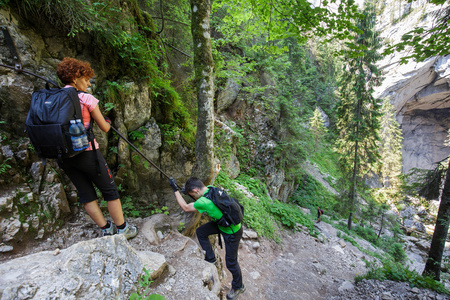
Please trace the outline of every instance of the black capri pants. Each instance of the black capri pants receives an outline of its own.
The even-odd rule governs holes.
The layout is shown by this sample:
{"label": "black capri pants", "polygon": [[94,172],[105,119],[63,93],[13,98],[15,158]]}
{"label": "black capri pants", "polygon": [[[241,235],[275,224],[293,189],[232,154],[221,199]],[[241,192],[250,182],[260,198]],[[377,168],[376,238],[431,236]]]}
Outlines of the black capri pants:
{"label": "black capri pants", "polygon": [[100,190],[103,196],[104,200],[109,201],[119,199],[119,194],[112,174],[103,156],[99,150],[89,150],[70,158],[65,158],[58,162],[59,167],[63,169],[66,174],[70,179],[77,189],[80,203],[87,203],[96,200],[97,196],[94,185]]}

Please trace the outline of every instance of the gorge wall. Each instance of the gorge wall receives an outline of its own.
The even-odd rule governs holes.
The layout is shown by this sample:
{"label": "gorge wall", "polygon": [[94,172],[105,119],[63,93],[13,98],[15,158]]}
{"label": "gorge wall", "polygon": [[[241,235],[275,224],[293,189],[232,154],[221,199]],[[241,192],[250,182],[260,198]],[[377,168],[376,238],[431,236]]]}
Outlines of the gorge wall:
{"label": "gorge wall", "polygon": [[[59,230],[63,220],[78,210],[76,189],[52,160],[44,165],[33,150],[24,130],[32,92],[44,87],[45,81],[7,68],[0,67],[0,165],[2,169],[0,180],[0,252],[11,251],[30,238],[42,239],[49,233]],[[190,175],[195,159],[193,148],[178,142],[164,146],[162,131],[156,120],[163,111],[157,107],[156,97],[151,85],[147,80],[133,80],[117,72],[117,66],[105,65],[103,59],[106,54],[96,52],[96,40],[84,32],[71,37],[42,18],[35,20],[24,19],[14,8],[0,9],[0,26],[7,29],[14,43],[23,68],[43,77],[56,80],[55,71],[58,63],[67,56],[90,62],[96,73],[89,91],[99,98],[101,110],[105,110],[104,104],[109,102],[105,92],[108,81],[113,81],[126,88],[127,92],[118,104],[108,114],[117,130],[126,138],[139,131],[140,140],[131,140],[141,151],[148,158],[167,174],[174,177],[182,185]],[[126,195],[132,195],[132,202],[143,206],[150,205],[159,208],[165,205],[172,214],[180,210],[174,199],[166,178],[150,165],[146,166],[143,160],[123,141],[111,133],[105,134],[94,125],[94,132],[104,156],[115,175],[116,184],[126,191]],[[272,139],[274,127],[266,116],[271,110],[258,103],[260,95],[245,92],[235,93],[229,97],[218,91],[221,105],[218,111],[226,111],[226,117],[217,116],[216,126],[225,128],[236,119],[249,120],[260,137],[260,141],[249,141],[248,149],[253,158],[264,162],[268,186],[272,197],[285,201],[295,188],[293,182],[287,182],[277,159],[272,159],[275,145]],[[235,178],[240,173],[240,165],[236,158],[236,146],[227,161],[216,161],[218,165],[224,166],[230,177]],[[2,30],[0,30],[0,63],[14,67],[15,61],[6,41]],[[233,142],[234,132],[225,130],[225,143]],[[270,80],[263,75],[259,79],[261,85],[271,85]],[[125,15],[130,13],[124,0],[122,10]],[[172,70],[175,74],[181,70]]]}
{"label": "gorge wall", "polygon": [[[412,61],[406,64],[400,64],[400,58],[408,55],[408,48],[404,52],[391,55],[384,58],[378,65],[379,69],[383,72],[385,78],[381,86],[376,88],[375,97],[380,98],[389,97],[397,115],[397,120],[401,126],[403,134],[403,172],[408,172],[411,168],[432,169],[436,163],[446,158],[450,153],[450,148],[444,146],[444,142],[447,138],[447,132],[450,127],[450,54],[443,57],[432,57],[423,62],[419,63]],[[385,1],[379,4],[379,8],[383,12],[378,16],[377,29],[381,31],[381,36],[391,43],[401,41],[401,36],[417,26],[428,28],[434,23],[433,13],[444,7],[432,5],[423,0],[410,2],[402,1]]]}

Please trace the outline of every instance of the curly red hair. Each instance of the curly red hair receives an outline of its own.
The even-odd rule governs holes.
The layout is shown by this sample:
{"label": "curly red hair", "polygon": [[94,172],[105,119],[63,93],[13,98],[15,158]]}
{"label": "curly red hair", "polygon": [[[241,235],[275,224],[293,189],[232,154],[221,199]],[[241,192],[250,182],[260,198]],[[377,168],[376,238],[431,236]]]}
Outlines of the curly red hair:
{"label": "curly red hair", "polygon": [[66,57],[58,64],[57,71],[57,75],[63,84],[69,84],[73,83],[76,78],[85,77],[89,79],[94,76],[94,70],[90,66],[88,62],[81,61],[73,58]]}

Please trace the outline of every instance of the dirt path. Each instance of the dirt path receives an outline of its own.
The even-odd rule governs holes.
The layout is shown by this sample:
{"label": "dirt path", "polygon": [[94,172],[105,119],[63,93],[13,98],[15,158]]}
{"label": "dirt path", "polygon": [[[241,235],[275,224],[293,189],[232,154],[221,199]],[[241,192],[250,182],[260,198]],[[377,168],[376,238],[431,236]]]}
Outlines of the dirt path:
{"label": "dirt path", "polygon": [[[358,299],[450,299],[446,296],[434,294],[428,291],[413,291],[407,283],[366,282],[360,286],[354,286],[353,280],[356,275],[364,274],[366,270],[363,259],[371,260],[357,248],[337,237],[336,230],[329,224],[322,222],[315,225],[321,233],[320,238],[315,238],[306,233],[285,231],[282,238],[283,242],[279,244],[262,238],[243,240],[239,251],[239,259],[247,291],[238,298],[242,300],[253,300],[257,299],[266,300],[278,299],[287,300],[314,300],[331,299],[335,300]],[[6,261],[21,256],[45,250],[65,249],[77,242],[94,238],[99,234],[94,225],[85,222],[78,216],[78,222],[67,223],[60,231],[42,241],[34,241],[23,247],[22,251],[18,253],[2,253],[0,262]],[[140,251],[157,250],[159,246],[151,246],[141,231],[136,238],[130,241],[131,246]],[[229,290],[232,275],[224,268],[226,276],[222,281],[222,300]],[[371,251],[376,251],[370,244],[364,241],[358,240],[359,245]],[[137,219],[133,222],[141,229],[145,219]],[[422,298],[407,298],[412,295],[426,295]],[[219,253],[224,261],[224,249],[218,249]],[[170,294],[165,300],[172,300]],[[161,252],[169,250],[160,248]]]}
{"label": "dirt path", "polygon": [[[337,238],[330,238],[323,242],[302,232],[285,232],[283,239],[283,243],[279,245],[266,240],[260,240],[261,247],[256,251],[252,250],[249,242],[245,240],[240,250],[239,258],[247,291],[238,299],[282,299],[286,300],[303,299],[328,299],[333,295],[337,295],[340,287],[347,281],[352,281],[357,274],[362,274],[365,270],[364,264],[360,259],[363,255],[356,248],[341,241]],[[319,228],[328,233],[331,226],[325,223],[319,223]]]}

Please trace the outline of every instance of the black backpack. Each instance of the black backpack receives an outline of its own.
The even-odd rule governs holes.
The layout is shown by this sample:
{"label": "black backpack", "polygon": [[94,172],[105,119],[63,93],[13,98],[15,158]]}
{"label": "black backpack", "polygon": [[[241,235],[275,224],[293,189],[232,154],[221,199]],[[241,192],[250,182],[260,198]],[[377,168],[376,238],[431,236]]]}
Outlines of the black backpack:
{"label": "black backpack", "polygon": [[[70,134],[69,135],[70,120],[82,119],[82,114],[81,107],[77,92],[75,88],[55,88],[49,89],[45,88],[34,92],[31,99],[31,105],[26,120],[26,130],[31,142],[39,157],[44,159],[49,158],[57,158],[59,159],[74,156],[84,151],[74,151]],[[89,142],[93,138],[91,130],[88,132]],[[91,122],[89,128],[93,127]]]}
{"label": "black backpack", "polygon": [[219,220],[215,220],[220,226],[227,227],[231,225],[236,225],[242,222],[244,214],[244,207],[239,203],[237,199],[231,197],[222,190],[218,188],[212,186],[208,186],[209,190],[205,197],[211,200],[221,211],[223,215]]}

